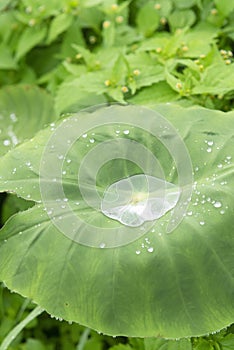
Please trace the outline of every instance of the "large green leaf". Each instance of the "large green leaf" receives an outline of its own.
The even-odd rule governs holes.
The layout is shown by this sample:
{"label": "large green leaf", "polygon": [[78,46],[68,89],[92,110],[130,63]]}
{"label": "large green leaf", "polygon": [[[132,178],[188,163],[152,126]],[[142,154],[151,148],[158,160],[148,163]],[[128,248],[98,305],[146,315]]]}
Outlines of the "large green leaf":
{"label": "large green leaf", "polygon": [[[107,249],[100,249],[79,244],[70,239],[57,228],[60,220],[72,233],[73,227],[73,213],[85,222],[81,228],[80,235],[88,224],[95,225],[94,236],[99,229],[122,228],[121,224],[109,219],[85,202],[77,183],[77,172],[83,163],[88,180],[94,176],[92,165],[88,160],[95,147],[106,146],[97,155],[94,163],[103,162],[108,148],[104,142],[112,138],[116,142],[120,134],[126,143],[131,140],[127,147],[119,146],[124,158],[139,157],[139,165],[123,159],[109,161],[99,169],[96,179],[97,192],[102,196],[106,187],[121,178],[140,173],[142,163],[152,170],[150,151],[145,160],[138,156],[138,146],[134,141],[139,142],[156,155],[163,169],[166,180],[177,184],[178,173],[173,165],[173,159],[163,144],[151,134],[135,126],[137,119],[137,107],[112,106],[109,110],[109,124],[93,128],[101,110],[82,113],[76,117],[79,128],[69,129],[73,136],[80,133],[84,125],[90,122],[87,133],[73,144],[71,139],[67,137],[68,149],[65,159],[61,159],[61,151],[66,153],[62,139],[46,153],[51,161],[47,165],[45,176],[41,173],[41,189],[48,182],[47,205],[59,203],[59,210],[53,219],[52,208],[48,209],[41,203],[26,211],[17,214],[10,219],[1,230],[0,261],[0,279],[11,289],[32,299],[52,314],[70,321],[75,321],[111,335],[119,334],[139,337],[158,336],[173,338],[204,334],[224,327],[233,322],[234,304],[233,213],[234,177],[233,152],[234,148],[233,113],[224,113],[198,108],[185,109],[168,104],[154,108],[175,126],[187,146],[193,164],[195,181],[192,198],[188,210],[181,223],[168,235],[165,224],[172,218],[170,212],[154,222],[152,227],[145,235],[126,245]],[[0,191],[13,191],[27,199],[41,200],[39,181],[40,161],[48,139],[54,135],[54,126],[37,134],[32,142],[27,142],[9,152],[0,160],[1,176]],[[61,204],[54,177],[57,158],[61,161],[64,194],[64,203]],[[124,122],[134,110],[136,115],[131,126],[111,124],[114,120],[115,112],[121,114]],[[161,140],[178,146],[170,131],[165,131]],[[146,113],[141,113],[145,127],[149,126],[149,118]],[[176,167],[188,171],[182,159]],[[130,145],[137,147],[133,155]],[[85,188],[90,194],[91,187]]]}
{"label": "large green leaf", "polygon": [[18,86],[12,86],[4,87],[0,92],[0,156],[7,152],[10,148],[14,147],[19,143],[34,136],[38,131],[57,118],[56,117],[53,106],[53,98],[44,91],[35,86],[25,85]]}

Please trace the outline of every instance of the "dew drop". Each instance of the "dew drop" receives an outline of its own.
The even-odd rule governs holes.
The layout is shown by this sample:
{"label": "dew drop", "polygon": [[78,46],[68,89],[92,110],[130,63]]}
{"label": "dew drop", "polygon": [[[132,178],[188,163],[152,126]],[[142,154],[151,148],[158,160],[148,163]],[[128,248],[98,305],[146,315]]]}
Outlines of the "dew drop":
{"label": "dew drop", "polygon": [[149,251],[150,253],[154,251],[154,248],[153,247],[149,247],[148,249],[148,253]]}
{"label": "dew drop", "polygon": [[99,247],[103,249],[104,247],[105,249],[106,244],[104,243],[100,243]]}
{"label": "dew drop", "polygon": [[207,152],[210,153],[212,152],[212,148],[208,147],[210,148],[207,148]]}
{"label": "dew drop", "polygon": [[122,132],[126,135],[127,135],[131,132],[129,130],[125,130]]}
{"label": "dew drop", "polygon": [[138,255],[142,252],[140,250],[136,250],[136,254]]}
{"label": "dew drop", "polygon": [[200,225],[202,226],[206,224],[205,223],[204,221],[200,221]]}
{"label": "dew drop", "polygon": [[11,142],[9,142],[11,141],[7,139],[3,141],[3,145],[5,146],[9,146]]}
{"label": "dew drop", "polygon": [[219,201],[216,202],[213,204],[215,208],[220,208],[222,206],[221,202],[217,202]]}
{"label": "dew drop", "polygon": [[87,134],[83,134],[82,137],[85,138],[87,137]]}
{"label": "dew drop", "polygon": [[101,209],[104,215],[110,218],[114,219],[127,226],[136,227],[141,225],[146,221],[151,221],[160,218],[170,210],[175,207],[179,198],[180,192],[177,186],[162,179],[151,176],[140,174],[142,175],[134,175],[116,182],[111,185],[106,189],[101,205]]}
{"label": "dew drop", "polygon": [[94,143],[95,141],[93,138],[89,140],[90,143]]}

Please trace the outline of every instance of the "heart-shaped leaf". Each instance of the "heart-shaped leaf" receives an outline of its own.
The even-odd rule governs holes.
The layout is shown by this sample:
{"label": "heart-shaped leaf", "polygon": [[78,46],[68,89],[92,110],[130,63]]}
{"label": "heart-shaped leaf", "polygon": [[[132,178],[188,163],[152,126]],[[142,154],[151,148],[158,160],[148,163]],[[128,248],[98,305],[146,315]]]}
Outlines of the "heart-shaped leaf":
{"label": "heart-shaped leaf", "polygon": [[[41,132],[30,142],[25,143],[7,153],[0,161],[1,172],[0,191],[12,191],[23,197],[42,202],[27,211],[16,214],[5,224],[0,235],[0,279],[11,289],[34,300],[50,313],[67,320],[78,322],[108,334],[147,337],[159,335],[163,337],[174,338],[199,335],[218,330],[233,322],[234,306],[234,265],[233,252],[234,246],[233,227],[234,167],[233,163],[234,151],[233,113],[224,113],[198,108],[185,109],[168,104],[154,107],[164,118],[152,123],[154,112],[134,106],[113,106],[81,113]],[[143,173],[161,178],[180,186],[183,193],[190,185],[189,170],[190,164],[174,129],[170,126],[169,121],[174,125],[189,151],[193,167],[194,182],[191,202],[183,203],[185,210],[183,220],[168,234],[168,223],[173,220],[174,209],[161,217],[137,228],[130,228],[105,216],[100,209],[100,204],[106,189],[112,184],[124,178]],[[123,243],[105,249],[105,245],[98,245],[103,237],[108,240],[106,233],[111,233],[116,241],[121,237]],[[96,124],[103,118],[102,114],[109,116],[102,124]],[[93,247],[86,243],[85,239],[92,239]],[[186,175],[186,180],[183,184],[179,178]],[[157,126],[158,138],[153,133]],[[140,119],[145,126],[140,128]],[[132,123],[127,122],[132,117]]]}

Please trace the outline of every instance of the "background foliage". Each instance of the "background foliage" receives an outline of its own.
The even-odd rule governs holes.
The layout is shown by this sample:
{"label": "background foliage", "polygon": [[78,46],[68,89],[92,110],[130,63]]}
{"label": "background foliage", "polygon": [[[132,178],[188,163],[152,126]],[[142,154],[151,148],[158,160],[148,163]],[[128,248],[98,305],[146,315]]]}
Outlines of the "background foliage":
{"label": "background foliage", "polygon": [[[234,91],[233,87],[234,75],[232,52],[234,35],[234,3],[227,0],[160,0],[152,1],[136,0],[115,2],[111,0],[1,0],[0,5],[0,130],[0,156],[22,141],[32,138],[38,130],[58,119],[62,113],[72,112],[93,104],[116,101],[147,105],[151,106],[158,102],[175,102],[184,106],[198,104],[208,108],[226,111],[233,109]],[[69,325],[43,314],[27,327],[14,342],[11,349],[70,349],[157,350],[189,350],[234,349],[234,330],[232,326],[216,335],[179,341],[167,341],[159,339],[131,339],[105,337],[75,324]],[[33,306],[30,302],[0,286],[0,342],[14,325],[27,315]],[[13,195],[2,196],[2,224],[16,211],[25,209],[33,203],[21,200]],[[23,114],[26,127],[17,128],[16,117]]]}

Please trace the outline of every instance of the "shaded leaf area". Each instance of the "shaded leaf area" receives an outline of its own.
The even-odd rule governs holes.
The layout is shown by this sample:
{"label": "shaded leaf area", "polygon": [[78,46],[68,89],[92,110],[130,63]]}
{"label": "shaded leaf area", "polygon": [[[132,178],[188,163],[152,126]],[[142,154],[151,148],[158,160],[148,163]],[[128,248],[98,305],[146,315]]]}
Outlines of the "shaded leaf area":
{"label": "shaded leaf area", "polygon": [[[231,110],[233,101],[233,55],[232,51],[234,34],[233,23],[233,6],[227,1],[203,2],[199,0],[187,1],[160,0],[156,2],[139,0],[119,2],[114,3],[110,0],[98,1],[64,1],[52,0],[49,4],[44,0],[37,1],[29,0],[21,2],[17,0],[11,4],[5,0],[0,7],[0,57],[1,85],[21,83],[31,83],[38,84],[52,93],[56,102],[57,113],[75,112],[84,107],[94,104],[117,101],[122,103],[140,98],[143,104],[162,103],[162,97],[156,92],[147,88],[152,85],[159,90],[163,81],[164,87],[163,92],[164,100],[170,100],[172,88],[179,103],[183,105],[185,100],[212,109]],[[151,95],[143,99],[148,90]]]}
{"label": "shaded leaf area", "polygon": [[[183,221],[170,235],[166,233],[167,224],[170,219],[170,213],[160,218],[144,236],[127,245],[112,249],[100,249],[89,247],[76,243],[63,234],[51,221],[49,212],[40,203],[27,211],[19,213],[12,217],[1,230],[0,263],[0,278],[10,288],[32,299],[51,314],[69,321],[75,321],[110,335],[122,335],[148,337],[156,336],[170,338],[200,335],[215,331],[232,323],[234,310],[233,299],[234,282],[233,277],[233,172],[233,113],[222,113],[199,108],[183,109],[169,104],[154,107],[176,127],[186,144],[193,164],[195,184],[192,199]],[[89,207],[79,191],[77,183],[77,168],[93,147],[104,142],[107,138],[116,139],[116,129],[110,126],[92,129],[75,143],[64,160],[64,168],[63,184],[66,200],[70,206],[69,211],[61,202],[60,211],[55,214],[68,222],[74,213],[83,220],[83,225],[90,223],[96,226],[113,227],[120,224],[108,219],[99,211]],[[51,127],[37,134],[32,142],[27,142],[7,153],[0,161],[5,163],[0,184],[2,191],[12,191],[26,199],[41,200],[39,185],[39,159],[49,138],[54,131]],[[176,182],[178,175],[172,165],[168,151],[147,133],[135,127],[130,128],[126,134],[126,125],[118,126],[118,130],[124,138],[143,143],[150,150],[155,153],[163,168],[167,181]],[[137,166],[124,159],[121,164],[112,162],[101,168],[97,178],[97,187],[100,195],[111,182],[141,171]],[[174,349],[182,349],[190,344],[186,339]],[[49,198],[54,200],[52,180]],[[17,173],[12,175],[11,166],[17,166]],[[168,349],[173,348],[168,342]],[[54,157],[61,156],[55,152]],[[84,113],[80,118],[88,116]],[[89,142],[93,138],[96,142]]]}
{"label": "shaded leaf area", "polygon": [[36,134],[36,132],[48,125],[51,122],[57,119],[54,109],[54,105],[52,97],[43,90],[35,86],[25,85],[20,85],[18,86],[10,86],[2,88],[0,92],[0,155],[5,154],[9,149],[13,148],[21,142],[31,138]]}

